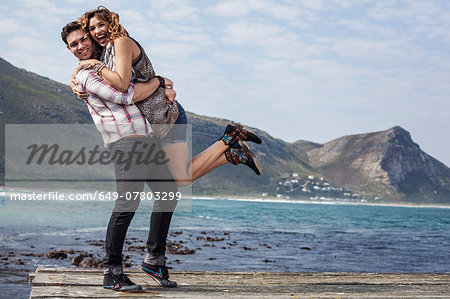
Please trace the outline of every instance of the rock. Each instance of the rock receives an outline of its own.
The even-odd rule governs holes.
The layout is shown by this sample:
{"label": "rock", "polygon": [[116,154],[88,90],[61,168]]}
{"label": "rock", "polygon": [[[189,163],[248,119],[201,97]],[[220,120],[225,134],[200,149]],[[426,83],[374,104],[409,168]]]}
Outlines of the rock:
{"label": "rock", "polygon": [[58,259],[61,260],[67,258],[67,254],[65,250],[58,250],[54,251],[48,251],[45,253],[45,257],[48,258]]}
{"label": "rock", "polygon": [[81,262],[84,258],[88,257],[88,255],[80,254],[80,255],[73,257],[71,260],[72,265],[77,266],[79,266]]}
{"label": "rock", "polygon": [[171,254],[189,255],[195,253],[195,251],[196,250],[187,248],[180,244],[173,242],[168,242],[166,246],[167,247],[167,251]]}
{"label": "rock", "polygon": [[226,239],[224,238],[220,238],[214,237],[216,238],[208,237],[207,236],[206,241],[214,242],[219,241],[223,241]]}
{"label": "rock", "polygon": [[144,251],[146,248],[146,246],[139,246],[131,245],[133,246],[129,246],[128,249],[130,251]]}
{"label": "rock", "polygon": [[80,267],[86,267],[84,268],[91,267],[93,262],[93,258],[91,257],[86,257],[84,258],[83,258],[79,264]]}
{"label": "rock", "polygon": [[79,262],[78,266],[87,268],[91,267],[95,268],[99,268],[102,267],[102,261],[101,259],[87,256],[88,257],[83,257],[81,261]]}
{"label": "rock", "polygon": [[25,256],[39,257],[43,257],[45,255],[43,254],[27,253],[23,253],[20,255]]}

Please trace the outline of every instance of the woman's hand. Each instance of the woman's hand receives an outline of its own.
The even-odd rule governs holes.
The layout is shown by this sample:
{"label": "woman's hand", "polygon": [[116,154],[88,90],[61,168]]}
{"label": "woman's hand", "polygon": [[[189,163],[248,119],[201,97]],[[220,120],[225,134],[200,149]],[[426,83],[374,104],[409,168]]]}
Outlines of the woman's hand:
{"label": "woman's hand", "polygon": [[171,87],[173,90],[174,83],[173,85],[173,81],[167,78],[163,77],[162,77],[164,80],[165,85],[167,86],[167,85]]}
{"label": "woman's hand", "polygon": [[91,68],[96,64],[101,62],[100,61],[96,59],[90,59],[86,60],[81,60],[78,65],[75,71],[75,75],[76,74],[82,69]]}
{"label": "woman's hand", "polygon": [[176,96],[176,93],[174,89],[170,88],[171,89],[166,88],[165,90],[165,94],[164,96],[165,100],[169,103],[171,103],[175,100]]}
{"label": "woman's hand", "polygon": [[70,86],[74,94],[81,100],[86,100],[88,97],[88,93],[87,93],[83,91],[78,87],[78,83],[75,77],[76,73],[74,73],[70,81]]}

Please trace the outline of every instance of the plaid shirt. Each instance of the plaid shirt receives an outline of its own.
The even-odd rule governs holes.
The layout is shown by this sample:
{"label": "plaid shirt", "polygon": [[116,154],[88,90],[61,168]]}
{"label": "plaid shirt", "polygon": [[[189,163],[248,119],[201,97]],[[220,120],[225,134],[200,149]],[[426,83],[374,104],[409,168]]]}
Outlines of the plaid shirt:
{"label": "plaid shirt", "polygon": [[85,101],[87,105],[92,118],[97,128],[102,136],[106,148],[112,143],[124,137],[135,135],[143,135],[148,136],[152,131],[151,126],[142,114],[134,104],[132,100],[134,93],[134,86],[132,83],[126,92],[120,92],[106,83],[103,79],[90,69],[84,69],[78,72],[76,78],[81,88],[89,94],[89,98]]}

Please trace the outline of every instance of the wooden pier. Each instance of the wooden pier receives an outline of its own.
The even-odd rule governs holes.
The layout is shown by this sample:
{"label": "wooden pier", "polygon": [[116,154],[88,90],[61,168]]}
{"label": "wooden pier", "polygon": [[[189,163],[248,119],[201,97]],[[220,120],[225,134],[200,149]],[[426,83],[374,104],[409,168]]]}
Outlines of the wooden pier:
{"label": "wooden pier", "polygon": [[256,272],[170,271],[171,279],[178,281],[178,287],[171,289],[158,287],[155,282],[138,269],[133,269],[126,272],[134,282],[143,286],[143,291],[130,293],[118,292],[102,289],[103,273],[99,270],[72,268],[39,268],[30,276],[30,282],[32,286],[30,298],[178,298],[256,298],[359,298],[363,297],[382,298],[450,298],[450,274],[426,274],[418,273],[408,274],[390,273],[386,274],[372,273],[292,273]]}

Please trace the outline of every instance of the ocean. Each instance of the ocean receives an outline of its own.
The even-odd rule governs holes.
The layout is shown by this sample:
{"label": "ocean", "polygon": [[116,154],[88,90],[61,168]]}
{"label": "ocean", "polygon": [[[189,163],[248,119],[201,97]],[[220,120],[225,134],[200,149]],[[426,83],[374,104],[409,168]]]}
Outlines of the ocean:
{"label": "ocean", "polygon": [[[369,205],[307,203],[292,201],[277,201],[222,199],[199,199],[192,200],[192,212],[176,212],[173,218],[169,239],[172,254],[168,254],[168,264],[172,269],[181,270],[310,272],[428,272],[441,273],[450,271],[450,209],[434,207],[373,206]],[[70,258],[82,252],[88,253],[100,258],[103,253],[102,243],[113,202],[103,202],[11,201],[8,196],[1,196],[0,201],[0,274],[1,298],[28,298],[30,288],[26,281],[28,274],[38,266],[59,267],[71,267]],[[151,205],[147,203],[142,205],[136,214],[130,227],[124,251],[127,261],[133,267],[137,267],[142,260],[149,223]],[[57,260],[44,257],[45,252],[59,249],[69,251],[68,258]]]}

